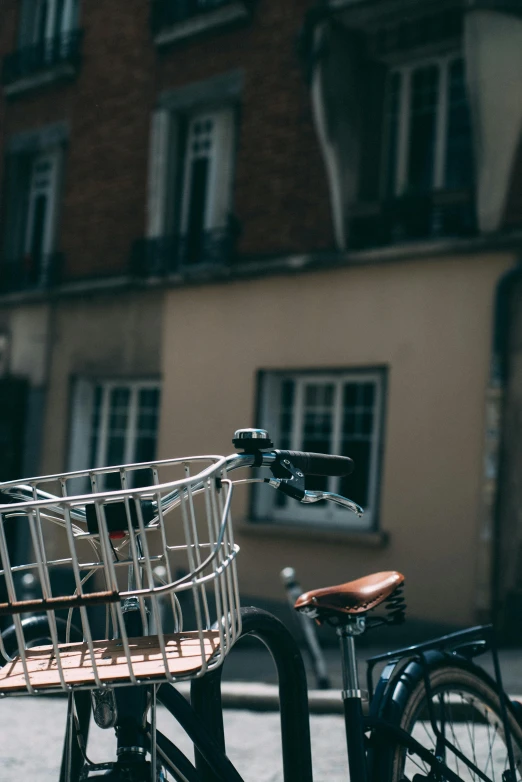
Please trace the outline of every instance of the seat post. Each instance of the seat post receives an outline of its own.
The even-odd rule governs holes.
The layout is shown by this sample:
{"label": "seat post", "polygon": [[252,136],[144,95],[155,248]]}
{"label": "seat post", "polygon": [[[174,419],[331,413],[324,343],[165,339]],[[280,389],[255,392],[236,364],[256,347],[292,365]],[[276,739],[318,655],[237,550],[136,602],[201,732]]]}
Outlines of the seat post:
{"label": "seat post", "polygon": [[342,695],[344,708],[345,724],[350,779],[359,782],[367,782],[367,774],[366,755],[364,741],[364,727],[362,709],[362,700],[363,694],[359,687],[359,680],[355,650],[354,637],[363,633],[365,629],[365,617],[353,617],[338,627],[336,631],[340,641],[343,685]]}

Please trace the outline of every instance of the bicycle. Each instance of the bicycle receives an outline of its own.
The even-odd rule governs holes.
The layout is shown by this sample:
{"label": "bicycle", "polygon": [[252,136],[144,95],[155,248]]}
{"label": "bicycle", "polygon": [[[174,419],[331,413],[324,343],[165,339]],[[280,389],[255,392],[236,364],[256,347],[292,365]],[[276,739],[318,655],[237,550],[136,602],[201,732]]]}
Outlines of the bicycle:
{"label": "bicycle", "polygon": [[[233,442],[238,452],[226,457],[212,455],[96,469],[0,484],[0,583],[8,594],[0,615],[12,617],[12,625],[0,635],[0,652],[6,662],[0,670],[0,696],[66,692],[68,709],[60,782],[80,782],[102,776],[110,782],[159,782],[170,778],[187,782],[243,782],[226,755],[220,694],[222,663],[241,636],[254,635],[269,648],[278,669],[285,782],[313,782],[306,677],[300,650],[284,624],[263,610],[240,608],[234,538],[230,511],[235,484],[261,482],[301,502],[332,501],[359,515],[363,509],[342,495],[305,489],[305,475],[345,476],[354,469],[348,457],[276,450],[265,430],[237,430]],[[369,660],[367,693],[359,685],[353,639],[376,624],[395,624],[404,620],[403,575],[391,571],[300,595],[295,608],[316,621],[333,624],[340,639],[347,748],[352,782],[493,780],[515,782],[522,770],[522,728],[517,709],[504,694],[492,628],[474,628]],[[88,759],[87,745],[91,713],[99,727],[116,729],[117,760],[96,765]],[[175,717],[195,745],[194,764],[156,727],[158,701]],[[12,563],[6,542],[5,524],[25,523],[32,551],[26,562]],[[17,580],[29,572],[37,579],[42,597],[19,601]],[[53,569],[72,571],[75,589],[58,595],[53,579]],[[272,477],[231,480],[227,474],[241,467],[270,469]],[[493,656],[497,681],[490,679],[472,660],[489,649]],[[191,681],[190,702],[172,685]],[[66,532],[60,550],[57,536],[49,533],[56,525]],[[374,666],[384,662],[385,667],[374,688]],[[90,491],[77,492],[78,481],[88,482]],[[181,518],[177,525],[168,516],[177,508]]]}

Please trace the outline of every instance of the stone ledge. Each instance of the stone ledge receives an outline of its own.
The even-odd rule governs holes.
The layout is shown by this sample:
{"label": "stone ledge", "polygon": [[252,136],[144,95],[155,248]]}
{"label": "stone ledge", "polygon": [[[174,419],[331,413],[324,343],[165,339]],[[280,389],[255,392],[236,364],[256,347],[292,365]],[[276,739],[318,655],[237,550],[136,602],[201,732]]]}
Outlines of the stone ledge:
{"label": "stone ledge", "polygon": [[51,69],[40,72],[32,76],[19,79],[8,85],[5,85],[3,89],[6,97],[12,97],[17,95],[46,85],[62,79],[67,79],[74,78],[77,72],[77,68],[68,64],[63,64]]}
{"label": "stone ledge", "polygon": [[242,2],[236,2],[221,8],[193,17],[164,29],[154,37],[154,44],[159,47],[170,44],[205,32],[214,28],[218,27],[248,18],[249,14],[247,9]]}

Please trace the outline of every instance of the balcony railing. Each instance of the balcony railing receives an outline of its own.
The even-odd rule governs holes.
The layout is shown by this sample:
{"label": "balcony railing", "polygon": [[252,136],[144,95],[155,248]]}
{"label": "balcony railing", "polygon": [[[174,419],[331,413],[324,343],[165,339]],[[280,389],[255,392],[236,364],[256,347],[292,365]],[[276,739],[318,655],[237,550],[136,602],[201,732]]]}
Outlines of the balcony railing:
{"label": "balcony railing", "polygon": [[229,6],[247,4],[234,0],[153,0],[151,11],[151,26],[153,34],[156,35],[166,28],[176,25],[198,16]]}
{"label": "balcony railing", "polygon": [[386,201],[354,205],[350,222],[349,243],[352,249],[361,249],[394,244],[409,241],[433,240],[442,238],[471,236],[477,233],[476,215],[473,194],[469,191],[441,191],[428,194],[414,194]]}
{"label": "balcony railing", "polygon": [[43,39],[36,44],[32,46],[19,49],[4,58],[1,77],[3,85],[11,85],[21,80],[36,76],[46,71],[63,70],[62,66],[69,66],[68,75],[74,75],[80,65],[81,51],[81,45],[83,33],[81,30],[76,30],[51,38]]}
{"label": "balcony railing", "polygon": [[43,291],[48,290],[58,283],[62,277],[63,259],[63,253],[54,253],[36,258],[28,256],[14,260],[0,260],[0,293],[6,293],[26,291]]}
{"label": "balcony railing", "polygon": [[179,274],[186,275],[193,271],[223,267],[230,264],[234,256],[235,242],[235,236],[232,230],[225,228],[208,231],[194,236],[168,236],[153,238],[141,239],[135,242],[131,256],[131,273],[140,277],[147,277],[164,276]]}

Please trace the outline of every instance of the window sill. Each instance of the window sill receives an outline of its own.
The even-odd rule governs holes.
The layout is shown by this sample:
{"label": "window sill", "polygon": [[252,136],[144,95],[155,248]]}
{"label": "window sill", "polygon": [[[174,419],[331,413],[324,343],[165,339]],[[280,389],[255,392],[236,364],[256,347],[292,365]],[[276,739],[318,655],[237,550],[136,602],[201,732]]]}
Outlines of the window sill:
{"label": "window sill", "polygon": [[231,23],[248,19],[249,13],[243,2],[235,2],[217,10],[193,17],[164,29],[154,37],[154,44],[159,47],[179,41]]}
{"label": "window sill", "polygon": [[389,543],[389,533],[382,531],[362,531],[343,529],[336,530],[331,528],[323,528],[319,526],[285,524],[276,522],[254,521],[244,520],[235,525],[235,529],[239,534],[247,536],[285,538],[297,538],[308,541],[335,544],[344,543],[354,546],[366,548],[386,548]]}
{"label": "window sill", "polygon": [[63,79],[70,79],[76,77],[77,69],[75,65],[62,63],[58,66],[56,66],[47,70],[38,72],[31,76],[24,77],[4,86],[3,90],[6,97],[12,97]]}

